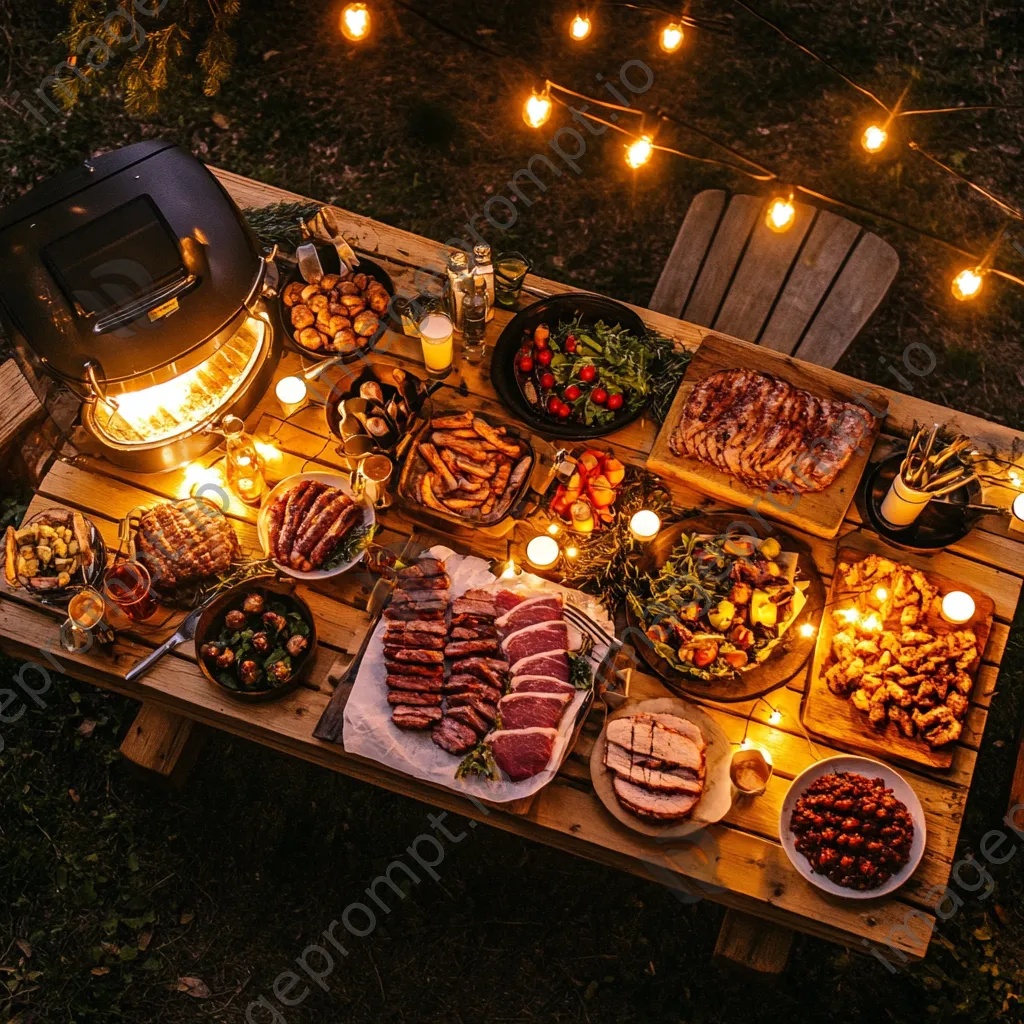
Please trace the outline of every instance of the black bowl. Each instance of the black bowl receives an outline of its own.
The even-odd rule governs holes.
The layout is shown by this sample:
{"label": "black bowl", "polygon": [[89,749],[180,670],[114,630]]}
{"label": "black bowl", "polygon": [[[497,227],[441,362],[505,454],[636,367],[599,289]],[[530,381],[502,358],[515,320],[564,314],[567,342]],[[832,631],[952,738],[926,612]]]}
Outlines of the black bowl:
{"label": "black bowl", "polygon": [[[281,332],[286,347],[314,361],[338,355],[330,350],[311,351],[300,346],[294,339],[289,310],[283,302],[284,291],[291,283],[303,280],[297,262],[290,270],[282,274],[275,306],[277,310],[278,328]],[[342,362],[349,363],[365,358],[383,334],[386,326],[401,331],[401,324],[392,313],[393,303],[389,302],[389,312],[380,317],[381,329],[367,339],[365,344],[343,358]],[[353,272],[365,274],[380,282],[392,300],[395,294],[394,283],[386,271],[375,262],[362,257]],[[325,274],[338,274],[341,270],[341,263],[336,250],[330,245],[316,245],[319,258]]]}
{"label": "black bowl", "polygon": [[861,497],[865,512],[874,530],[895,546],[914,552],[927,553],[946,548],[967,536],[983,513],[962,506],[981,501],[981,487],[977,479],[946,496],[944,500],[933,500],[925,508],[915,522],[906,527],[893,527],[881,516],[881,506],[905,456],[905,452],[899,452],[873,465],[865,476]]}
{"label": "black bowl", "polygon": [[644,413],[647,403],[616,417],[610,424],[588,427],[582,424],[555,420],[537,411],[523,395],[515,371],[515,359],[526,332],[532,332],[539,324],[546,323],[554,330],[559,322],[571,320],[578,314],[591,324],[601,320],[610,325],[619,325],[642,339],[647,334],[645,324],[636,313],[619,302],[589,293],[568,293],[543,299],[522,310],[507,324],[496,343],[491,362],[491,381],[503,403],[519,418],[543,433],[558,438],[583,440],[607,435],[633,422]]}

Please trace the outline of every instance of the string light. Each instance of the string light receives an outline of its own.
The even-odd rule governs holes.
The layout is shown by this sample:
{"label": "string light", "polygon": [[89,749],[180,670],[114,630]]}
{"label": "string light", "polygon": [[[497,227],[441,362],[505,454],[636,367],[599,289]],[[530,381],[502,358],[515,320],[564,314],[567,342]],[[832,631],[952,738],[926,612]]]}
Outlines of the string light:
{"label": "string light", "polygon": [[952,293],[958,301],[967,301],[973,299],[980,293],[983,283],[984,271],[980,266],[975,268],[968,268],[961,271],[954,279],[952,285]]}
{"label": "string light", "polygon": [[365,3],[349,3],[343,10],[341,16],[341,31],[345,38],[353,42],[363,41],[369,34],[371,26],[370,13]]}
{"label": "string light", "polygon": [[888,597],[888,590],[884,587],[878,587],[875,591],[875,595],[876,599],[880,602],[884,602]]}
{"label": "string light", "polygon": [[680,47],[684,39],[684,31],[682,25],[676,22],[670,22],[662,28],[659,38],[659,44],[662,50],[667,53],[675,53]]}
{"label": "string light", "polygon": [[571,38],[577,42],[581,42],[588,38],[592,30],[592,22],[588,15],[581,11],[578,11],[570,23],[569,30]]}
{"label": "string light", "polygon": [[649,135],[643,134],[626,147],[626,164],[633,169],[637,169],[649,162],[654,151],[653,140]]}
{"label": "string light", "polygon": [[575,559],[578,555],[578,549],[575,545],[571,545],[565,548],[565,556],[569,559]]}
{"label": "string light", "polygon": [[551,522],[547,528],[547,532],[552,536],[556,536],[560,533],[560,528],[557,523]]}
{"label": "string light", "polygon": [[553,106],[548,90],[541,93],[533,91],[525,103],[523,110],[523,120],[530,128],[538,128],[544,125],[550,118]]}
{"label": "string light", "polygon": [[765,221],[768,228],[777,233],[782,233],[790,229],[795,219],[796,213],[792,192],[787,198],[779,197],[774,198],[768,206]]}
{"label": "string light", "polygon": [[872,124],[864,132],[861,139],[861,143],[865,151],[872,154],[878,153],[884,148],[888,141],[889,135],[886,129],[878,125]]}
{"label": "string light", "polygon": [[781,722],[783,715],[777,710],[773,709],[770,714],[768,719],[769,725],[776,726]]}
{"label": "string light", "polygon": [[814,625],[808,622],[801,625],[799,632],[802,637],[809,638],[814,634],[815,630]]}

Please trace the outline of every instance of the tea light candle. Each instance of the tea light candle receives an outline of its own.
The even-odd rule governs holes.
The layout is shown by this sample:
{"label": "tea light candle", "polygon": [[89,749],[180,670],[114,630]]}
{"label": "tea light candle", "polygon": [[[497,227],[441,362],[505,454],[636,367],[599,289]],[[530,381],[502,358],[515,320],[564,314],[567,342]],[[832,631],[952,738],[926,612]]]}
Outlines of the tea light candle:
{"label": "tea light candle", "polygon": [[640,542],[647,542],[651,540],[658,534],[661,524],[659,516],[651,510],[643,509],[632,515],[629,526],[632,535]]}
{"label": "tea light candle", "polygon": [[1024,492],[1015,498],[1012,505],[1012,511],[1015,518],[1024,523]]}
{"label": "tea light candle", "polygon": [[533,567],[539,569],[549,569],[555,565],[560,555],[560,549],[556,540],[551,536],[544,534],[535,537],[528,542],[526,549],[527,562]]}
{"label": "tea light candle", "polygon": [[942,601],[942,617],[952,624],[965,624],[974,616],[976,607],[973,598],[965,592],[955,591],[946,594]]}
{"label": "tea light candle", "polygon": [[275,388],[275,394],[286,416],[290,416],[297,411],[307,402],[307,390],[305,382],[301,378],[294,376],[287,376],[279,380]]}

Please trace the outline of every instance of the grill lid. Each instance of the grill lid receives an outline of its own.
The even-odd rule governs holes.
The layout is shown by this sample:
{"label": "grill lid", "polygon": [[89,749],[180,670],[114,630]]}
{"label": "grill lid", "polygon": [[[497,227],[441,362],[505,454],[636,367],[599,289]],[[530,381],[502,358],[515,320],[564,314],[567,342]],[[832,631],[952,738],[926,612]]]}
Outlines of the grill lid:
{"label": "grill lid", "polygon": [[101,382],[118,383],[175,364],[175,373],[209,355],[203,344],[223,332],[252,298],[264,268],[256,243],[234,203],[211,173],[189,153],[171,143],[154,141],[136,144],[102,156],[37,187],[0,212],[0,314],[6,326],[64,380],[83,384],[93,376]]}

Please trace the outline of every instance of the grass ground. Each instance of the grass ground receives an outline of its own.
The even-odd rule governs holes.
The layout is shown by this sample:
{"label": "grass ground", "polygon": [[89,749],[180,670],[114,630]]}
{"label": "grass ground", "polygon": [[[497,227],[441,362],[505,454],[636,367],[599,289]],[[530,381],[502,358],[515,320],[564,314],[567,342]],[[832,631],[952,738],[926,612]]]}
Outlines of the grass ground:
{"label": "grass ground", "polygon": [[[135,708],[128,701],[57,679],[46,704],[0,732],[0,1021],[243,1021],[245,1009],[426,825],[426,807],[218,735],[210,739],[188,790],[171,799],[132,780],[116,750]],[[845,1018],[854,1022],[1013,1018],[1024,982],[1024,862],[1019,855],[997,872],[995,892],[973,896],[939,932],[926,963],[891,975],[879,964],[803,938],[777,988],[758,994],[707,965],[721,912],[710,904],[683,906],[658,888],[484,828],[450,849],[437,883],[417,886],[335,972],[330,989],[288,1014],[288,1021],[711,1021]],[[0,105],[1,202],[92,152],[149,137],[173,138],[215,164],[339,204],[428,236],[447,239],[545,143],[519,121],[519,100],[531,82],[521,64],[482,55],[406,14],[386,21],[373,44],[354,51],[338,40],[332,5],[244,2],[236,70],[221,96],[206,100],[185,76],[172,81],[160,114],[140,124],[103,88],[45,129]],[[642,57],[656,73],[645,102],[688,119],[792,179],[892,214],[977,250],[999,225],[991,208],[906,152],[868,166],[854,138],[869,110],[862,99],[740,12],[730,39],[692,37],[680,57],[665,59],[653,47],[654,23],[627,9],[604,9],[593,46],[572,52],[548,4],[474,4],[441,0],[430,7],[438,19],[572,87],[592,94],[629,59]],[[638,176],[626,174],[617,137],[589,140],[580,175],[563,175],[494,244],[527,252],[543,274],[645,304],[691,196],[704,187],[753,188],[721,171],[661,157]],[[1021,101],[1023,14],[1013,3],[815,1],[769,7],[791,30],[891,100],[915,70],[914,106]],[[1024,375],[1020,369],[1024,290],[996,285],[973,305],[954,305],[947,284],[958,264],[941,248],[879,223],[903,260],[897,284],[839,368],[880,383],[879,356],[896,357],[910,341],[926,341],[939,359],[919,390],[938,402],[1024,427]],[[972,176],[1019,205],[1024,120],[1016,113],[962,114],[915,124],[915,137]],[[1020,707],[1024,652],[1017,628],[992,710],[962,833],[961,853],[969,853],[1004,814]],[[0,102],[30,91],[63,55],[53,41],[64,7],[0,3],[0,32],[9,29],[8,63],[0,56]],[[203,1000],[177,990],[180,978],[199,978],[212,994]],[[1024,260],[1004,245],[1002,263],[1021,274]],[[663,133],[670,145],[700,147],[695,140]]]}

